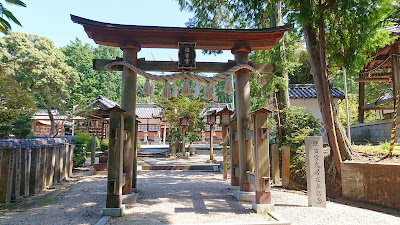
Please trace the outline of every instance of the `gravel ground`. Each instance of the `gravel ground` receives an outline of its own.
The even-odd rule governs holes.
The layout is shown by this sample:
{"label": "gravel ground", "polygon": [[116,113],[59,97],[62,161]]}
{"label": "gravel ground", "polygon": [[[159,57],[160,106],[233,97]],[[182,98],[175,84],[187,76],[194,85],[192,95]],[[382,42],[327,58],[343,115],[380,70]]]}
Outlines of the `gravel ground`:
{"label": "gravel ground", "polygon": [[75,177],[68,181],[61,184],[54,185],[53,189],[43,191],[39,194],[23,199],[21,203],[12,204],[6,208],[0,209],[0,224],[95,224],[101,217],[101,209],[105,206],[106,194],[106,176],[98,175],[90,175],[89,170],[82,172],[74,173]]}
{"label": "gravel ground", "polygon": [[[384,210],[386,211],[390,211],[393,215],[357,207],[341,204],[335,202],[327,201],[327,208],[308,207],[308,202],[307,195],[301,192],[289,191],[278,188],[272,188],[272,201],[276,207],[276,212],[289,222],[300,225],[319,224],[329,225],[330,224],[334,225],[359,224],[378,224],[391,225],[400,224],[400,211],[396,210]],[[360,204],[366,207],[380,208],[378,206],[366,203],[362,203]],[[352,205],[360,203],[359,202],[346,201]]]}
{"label": "gravel ground", "polygon": [[126,211],[127,215],[121,218],[111,218],[107,224],[184,224],[227,223],[252,222],[265,222],[273,219],[266,215],[261,215],[254,213],[251,209],[251,204],[239,202],[233,197],[230,190],[228,181],[223,180],[221,173],[195,172],[173,171],[139,171],[138,181],[139,197],[137,203],[126,205]]}

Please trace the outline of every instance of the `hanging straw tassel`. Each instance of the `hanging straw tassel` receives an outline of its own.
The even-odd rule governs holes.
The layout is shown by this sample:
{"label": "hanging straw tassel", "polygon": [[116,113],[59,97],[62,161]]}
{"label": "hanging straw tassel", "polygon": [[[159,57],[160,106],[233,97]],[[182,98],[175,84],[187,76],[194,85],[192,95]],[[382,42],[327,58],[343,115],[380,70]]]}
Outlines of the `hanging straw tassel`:
{"label": "hanging straw tassel", "polygon": [[172,94],[173,97],[177,97],[178,91],[178,85],[177,87],[175,80],[173,83],[173,89],[174,87]]}
{"label": "hanging straw tassel", "polygon": [[193,96],[196,100],[199,96],[199,89],[200,87],[199,82],[196,82],[196,84]]}
{"label": "hanging straw tassel", "polygon": [[151,87],[149,79],[146,79],[143,90],[143,94],[146,95],[151,95]]}
{"label": "hanging straw tassel", "polygon": [[152,83],[151,85],[151,90],[150,99],[154,99],[154,88]]}
{"label": "hanging straw tassel", "polygon": [[208,83],[205,89],[204,98],[207,100],[209,100],[213,98],[212,88],[210,84],[211,83]]}
{"label": "hanging straw tassel", "polygon": [[225,83],[224,92],[227,93],[232,93],[233,91],[233,85],[232,80],[230,75],[226,80],[225,78]]}
{"label": "hanging straw tassel", "polygon": [[214,102],[218,102],[218,99],[216,89],[216,84],[214,84],[213,87],[213,98]]}
{"label": "hanging straw tassel", "polygon": [[171,94],[170,85],[168,81],[166,82],[165,83],[163,90],[162,97],[168,99],[166,98],[171,98],[172,95]]}
{"label": "hanging straw tassel", "polygon": [[191,93],[189,81],[188,79],[185,79],[183,85],[182,90],[182,94],[183,96],[187,96],[191,95]]}
{"label": "hanging straw tassel", "polygon": [[260,85],[263,86],[267,83],[266,79],[263,77],[262,79],[261,77]]}

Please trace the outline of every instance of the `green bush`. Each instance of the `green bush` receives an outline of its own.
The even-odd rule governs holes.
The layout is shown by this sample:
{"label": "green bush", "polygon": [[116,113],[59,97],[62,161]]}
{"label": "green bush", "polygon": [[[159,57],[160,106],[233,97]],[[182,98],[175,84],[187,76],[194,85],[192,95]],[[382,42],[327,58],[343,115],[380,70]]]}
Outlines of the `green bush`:
{"label": "green bush", "polygon": [[101,151],[103,152],[108,149],[109,145],[109,140],[107,139],[103,139],[105,140],[101,141],[100,146]]}
{"label": "green bush", "polygon": [[81,166],[84,164],[86,157],[85,158],[87,150],[89,147],[90,149],[91,142],[91,138],[90,134],[85,132],[80,132],[82,133],[76,133],[78,134],[74,137],[74,141],[76,145],[74,151],[73,159],[74,167]]}
{"label": "green bush", "polygon": [[[288,112],[288,121],[281,126],[287,131],[286,139],[283,145],[290,147],[290,160],[291,168],[290,172],[291,180],[301,185],[306,186],[306,169],[304,141],[305,137],[310,136],[319,135],[321,126],[318,119],[317,120],[314,116],[307,112],[301,110],[305,108],[295,107],[291,107]],[[273,135],[277,135],[276,133]]]}
{"label": "green bush", "polygon": [[18,139],[23,139],[28,138],[32,136],[32,124],[31,119],[32,115],[30,114],[26,114],[28,115],[22,115],[16,118],[12,123],[12,128],[11,133]]}
{"label": "green bush", "polygon": [[141,146],[141,142],[139,140],[137,143],[137,151],[139,151]]}

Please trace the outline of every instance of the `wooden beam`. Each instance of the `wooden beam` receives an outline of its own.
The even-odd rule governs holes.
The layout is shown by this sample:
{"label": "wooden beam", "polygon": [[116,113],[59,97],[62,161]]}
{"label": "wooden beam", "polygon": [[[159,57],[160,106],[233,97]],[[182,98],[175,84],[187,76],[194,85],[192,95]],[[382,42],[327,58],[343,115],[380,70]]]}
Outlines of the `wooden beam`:
{"label": "wooden beam", "polygon": [[367,76],[369,77],[392,77],[392,73],[372,73]]}
{"label": "wooden beam", "polygon": [[[148,71],[174,72],[182,72],[178,67],[178,62],[172,61],[147,61],[144,59],[138,59],[137,63],[137,67],[143,70]],[[196,69],[192,70],[193,72],[214,73],[220,73],[225,72],[231,68],[236,65],[235,61],[229,61],[225,63],[223,62],[196,62]],[[274,64],[268,63],[256,63],[253,61],[249,61],[249,64],[254,67],[258,71],[263,74],[273,74],[275,71]],[[93,59],[93,70],[105,71],[104,67],[108,64],[114,62],[122,60],[119,59],[113,60]],[[123,66],[115,66],[111,69],[114,71],[122,71]]]}
{"label": "wooden beam", "polygon": [[354,82],[387,82],[391,80],[387,78],[358,78],[354,80],[356,81]]}
{"label": "wooden beam", "polygon": [[381,107],[377,106],[372,106],[374,107],[370,107],[366,109],[364,109],[365,111],[370,110],[394,110],[394,107],[392,106],[379,106]]}
{"label": "wooden beam", "polygon": [[380,105],[393,101],[393,97],[390,98],[379,100],[375,102],[363,105],[362,107],[361,105],[361,109],[366,110],[370,108],[375,106]]}

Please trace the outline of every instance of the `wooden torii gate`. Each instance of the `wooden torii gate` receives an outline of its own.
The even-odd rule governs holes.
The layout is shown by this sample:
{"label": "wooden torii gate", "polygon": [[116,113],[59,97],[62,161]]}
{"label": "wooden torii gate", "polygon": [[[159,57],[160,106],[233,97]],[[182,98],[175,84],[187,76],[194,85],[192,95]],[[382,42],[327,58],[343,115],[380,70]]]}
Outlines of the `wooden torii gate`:
{"label": "wooden torii gate", "polygon": [[[283,37],[284,32],[292,29],[293,25],[263,29],[221,29],[199,28],[188,28],[144,26],[112,24],[95,21],[71,15],[72,21],[83,26],[88,36],[100,45],[119,47],[123,52],[123,59],[109,60],[94,60],[94,69],[102,71],[107,64],[117,61],[122,61],[146,71],[180,72],[177,62],[155,61],[147,61],[136,57],[141,48],[165,48],[178,49],[178,43],[183,42],[195,43],[196,49],[211,50],[231,50],[236,60],[225,63],[205,62],[198,62],[191,72],[209,72],[220,73],[225,72],[236,65],[248,64],[254,67],[259,73],[274,74],[274,65],[269,63],[259,63],[249,62],[248,57],[249,53],[254,50],[267,50],[273,48],[278,41]],[[136,80],[137,74],[126,66],[116,65],[112,69],[122,72],[121,107],[124,112],[123,124],[117,117],[114,124],[109,125],[116,132],[122,128],[126,133],[121,132],[119,138],[124,137],[123,144],[112,145],[119,151],[123,151],[123,160],[116,156],[114,161],[109,160],[109,168],[121,169],[117,172],[118,176],[110,177],[110,171],[108,177],[106,210],[110,210],[102,213],[117,216],[123,214],[122,198],[121,193],[125,195],[131,194],[136,187],[136,152],[134,140],[136,136],[134,119],[136,102]],[[236,111],[238,135],[239,163],[240,171],[253,171],[254,165],[251,151],[251,142],[246,139],[246,131],[250,130],[250,97],[249,70],[241,69],[236,72]],[[251,186],[246,173],[241,173],[239,182],[241,192],[251,192]],[[125,175],[125,184],[122,188],[121,178],[124,171]]]}

